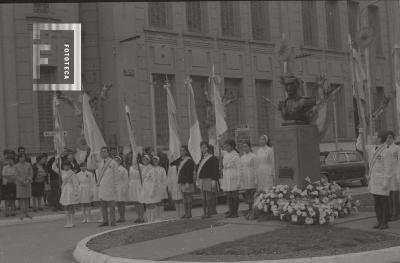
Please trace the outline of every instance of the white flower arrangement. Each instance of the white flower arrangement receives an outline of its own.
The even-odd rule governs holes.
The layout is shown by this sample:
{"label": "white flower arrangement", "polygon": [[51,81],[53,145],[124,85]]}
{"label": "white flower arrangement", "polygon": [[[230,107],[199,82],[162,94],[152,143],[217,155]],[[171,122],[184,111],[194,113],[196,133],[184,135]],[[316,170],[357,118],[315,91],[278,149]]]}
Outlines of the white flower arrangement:
{"label": "white flower arrangement", "polygon": [[321,224],[333,223],[335,218],[347,216],[354,211],[357,212],[357,208],[361,203],[357,200],[353,200],[347,189],[343,189],[336,183],[330,183],[323,181],[312,184],[310,179],[306,178],[307,185],[304,189],[300,189],[296,186],[290,187],[287,185],[278,185],[273,187],[268,191],[258,193],[255,199],[254,207],[261,213],[272,215],[282,221],[288,221],[297,224]]}

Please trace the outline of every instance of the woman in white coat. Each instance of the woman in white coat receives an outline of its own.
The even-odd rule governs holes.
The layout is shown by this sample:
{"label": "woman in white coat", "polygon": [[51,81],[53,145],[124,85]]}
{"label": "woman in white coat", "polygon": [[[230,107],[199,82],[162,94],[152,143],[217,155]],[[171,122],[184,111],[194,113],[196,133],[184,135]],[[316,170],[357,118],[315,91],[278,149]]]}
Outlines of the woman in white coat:
{"label": "woman in white coat", "polygon": [[274,152],[268,136],[266,135],[262,135],[259,141],[260,147],[257,151],[256,156],[256,164],[257,186],[258,190],[268,190],[275,185],[275,177]]}
{"label": "woman in white coat", "polygon": [[223,156],[223,173],[221,187],[227,195],[228,205],[229,209],[225,216],[225,217],[230,218],[238,217],[239,197],[240,182],[241,168],[241,160],[237,150],[236,149],[236,144],[234,140],[229,139],[224,142],[224,148],[225,152]]}
{"label": "woman in white coat", "polygon": [[163,200],[168,199],[167,188],[167,181],[166,170],[158,164],[160,164],[160,157],[156,155],[157,156],[153,156],[153,163],[157,180],[157,186],[156,184],[157,189],[157,193],[159,201],[159,203],[157,203],[156,211],[155,220],[159,220],[162,218],[163,206]]}
{"label": "woman in white coat", "polygon": [[129,182],[129,178],[127,169],[122,165],[122,158],[118,156],[114,158],[118,165],[115,181],[116,185],[116,202],[118,210],[119,218],[116,222],[125,222],[125,207],[127,200],[128,202]]}
{"label": "woman in white coat", "polygon": [[81,222],[86,223],[91,222],[91,207],[90,205],[93,199],[93,189],[95,184],[95,180],[94,176],[91,172],[87,170],[86,163],[80,163],[80,170],[81,170],[77,175],[79,182],[80,203],[82,207],[83,211],[83,221]]}
{"label": "woman in white coat", "polygon": [[152,158],[149,154],[145,154],[142,161],[144,165],[141,165],[141,169],[143,181],[143,186],[140,198],[140,202],[146,205],[146,216],[148,222],[153,222],[156,218],[156,206],[159,202],[159,199],[157,186],[158,180],[155,171],[154,167],[151,163]]}
{"label": "woman in white coat", "polygon": [[[390,184],[392,181],[392,177],[394,173],[394,161],[393,156],[388,149],[388,145],[385,143],[388,136],[387,132],[381,132],[376,139],[375,144],[370,144],[366,145],[366,152],[369,162],[369,176],[368,174],[369,181],[368,188],[374,199],[374,204],[377,222],[372,228],[379,229],[387,229],[389,220],[390,212],[389,204]],[[357,140],[356,147],[358,150],[362,151],[362,143],[360,135]],[[360,129],[360,134],[364,130]]]}
{"label": "woman in white coat", "polygon": [[395,135],[393,131],[388,131],[387,134],[386,144],[388,145],[388,150],[392,156],[394,161],[393,168],[394,173],[392,177],[392,180],[390,184],[390,196],[389,200],[390,204],[390,217],[391,215],[390,221],[395,221],[399,219],[400,211],[400,195],[399,197],[400,189],[400,177],[399,164],[400,146],[396,145],[394,142]]}
{"label": "woman in white coat", "polygon": [[133,222],[137,223],[141,223],[145,222],[144,217],[144,206],[142,202],[141,204],[142,187],[143,183],[141,172],[141,168],[138,166],[140,165],[136,157],[135,156],[132,160],[132,165],[130,166],[129,173],[129,191],[128,196],[129,202],[131,202],[136,206],[137,214],[138,218]]}
{"label": "woman in white coat", "polygon": [[245,198],[249,206],[249,209],[247,213],[246,218],[248,219],[252,217],[252,211],[254,200],[254,195],[257,188],[256,166],[256,155],[252,151],[251,147],[251,143],[248,141],[243,144],[243,153],[241,157],[242,168],[241,181],[240,185],[242,190],[245,190]]}

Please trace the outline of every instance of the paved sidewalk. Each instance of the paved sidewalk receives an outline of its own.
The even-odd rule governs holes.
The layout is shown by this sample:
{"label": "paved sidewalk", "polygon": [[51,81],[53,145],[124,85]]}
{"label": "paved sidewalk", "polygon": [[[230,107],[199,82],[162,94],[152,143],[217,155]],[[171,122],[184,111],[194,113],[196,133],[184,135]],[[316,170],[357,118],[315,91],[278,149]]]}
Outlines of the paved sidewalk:
{"label": "paved sidewalk", "polygon": [[119,257],[152,260],[162,260],[188,253],[225,242],[240,239],[248,236],[271,231],[280,227],[277,225],[245,225],[241,224],[237,225],[233,224],[229,224],[225,225],[186,233],[157,239],[109,249],[102,252],[110,255]]}

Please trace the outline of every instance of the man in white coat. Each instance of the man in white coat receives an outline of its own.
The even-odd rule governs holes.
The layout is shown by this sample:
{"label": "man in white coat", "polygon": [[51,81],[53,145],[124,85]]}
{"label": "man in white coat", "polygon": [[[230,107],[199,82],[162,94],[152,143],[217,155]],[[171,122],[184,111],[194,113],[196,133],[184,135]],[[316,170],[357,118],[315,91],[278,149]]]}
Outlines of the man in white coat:
{"label": "man in white coat", "polygon": [[[98,167],[97,172],[98,176],[99,196],[100,201],[101,205],[101,209],[103,220],[102,224],[98,225],[101,227],[110,225],[115,226],[116,225],[115,216],[115,211],[116,189],[117,191],[116,182],[116,177],[118,169],[118,164],[110,157],[110,153],[108,147],[102,147],[100,155],[102,159]],[[108,215],[108,207],[110,210],[110,221]]]}

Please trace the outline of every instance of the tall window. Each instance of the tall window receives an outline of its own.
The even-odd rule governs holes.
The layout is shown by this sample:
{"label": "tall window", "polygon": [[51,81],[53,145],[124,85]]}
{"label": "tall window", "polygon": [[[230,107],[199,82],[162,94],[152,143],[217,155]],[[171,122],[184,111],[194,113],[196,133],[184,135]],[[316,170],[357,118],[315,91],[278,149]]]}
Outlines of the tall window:
{"label": "tall window", "polygon": [[241,88],[241,79],[236,79],[226,78],[224,81],[225,90],[224,95],[224,99],[225,103],[228,103],[225,108],[226,112],[226,116],[228,128],[228,133],[229,137],[234,138],[235,134],[235,129],[241,127],[242,123],[241,122],[241,99],[242,95]]}
{"label": "tall window", "polygon": [[317,15],[316,2],[314,1],[309,1],[303,0],[302,3],[302,13],[303,33],[304,45],[311,46],[318,46],[318,26]]}
{"label": "tall window", "polygon": [[[54,147],[53,137],[45,137],[44,134],[45,131],[54,131],[53,111],[53,107],[52,103],[53,99],[53,92],[45,91],[37,91],[37,105],[39,125],[39,134],[40,150],[48,152],[53,151]],[[54,70],[47,67],[40,67],[40,79],[41,83],[52,83],[54,80]]]}
{"label": "tall window", "polygon": [[240,19],[239,12],[238,3],[233,1],[222,1],[220,2],[220,6],[221,14],[220,12],[221,22],[222,36],[232,37],[236,37],[240,36]]}
{"label": "tall window", "polygon": [[48,14],[49,12],[49,3],[34,3],[33,6],[33,12],[37,14]]}
{"label": "tall window", "polygon": [[257,115],[258,135],[266,134],[270,134],[272,130],[273,126],[273,122],[274,110],[268,102],[263,97],[271,99],[272,95],[271,81],[263,80],[256,80],[255,84],[256,88],[256,95]]}
{"label": "tall window", "polygon": [[268,2],[266,1],[252,1],[250,2],[251,6],[252,30],[253,35],[253,39],[258,40],[270,40],[269,21]]}
{"label": "tall window", "polygon": [[326,7],[326,16],[327,34],[328,48],[333,49],[340,49],[341,47],[341,40],[340,23],[340,19],[338,7],[338,1],[334,0],[329,0],[331,1],[325,1]]}
{"label": "tall window", "polygon": [[171,10],[168,2],[148,2],[148,7],[149,25],[152,26],[162,28],[169,28],[170,24],[170,16],[169,14]]}
{"label": "tall window", "polygon": [[[195,100],[196,106],[196,110],[198,117],[201,133],[203,139],[206,140],[208,139],[208,131],[207,122],[211,120],[207,120],[207,114],[208,114],[207,110],[213,110],[212,105],[210,105],[210,101],[206,101],[209,100],[213,100],[211,99],[213,98],[209,96],[207,99],[206,92],[208,92],[208,79],[207,77],[197,76],[192,76],[192,85],[194,93]],[[207,108],[210,107],[212,108]]]}
{"label": "tall window", "polygon": [[348,14],[349,32],[352,39],[355,39],[357,33],[358,23],[359,7],[359,3],[351,0],[349,0],[347,3],[348,10]]}
{"label": "tall window", "polygon": [[[167,93],[163,86],[165,85],[166,78],[166,74],[153,74],[154,99],[155,103],[156,126],[157,144],[160,145],[168,145],[169,139],[169,131],[168,114],[167,97]],[[170,87],[172,94],[174,89],[174,75],[168,75],[168,79],[170,83],[171,87]]]}
{"label": "tall window", "polygon": [[195,1],[191,2],[186,2],[186,15],[187,29],[189,32],[202,33],[206,32],[207,30],[207,2],[199,1]]}
{"label": "tall window", "polygon": [[376,49],[376,53],[378,54],[382,54],[382,50],[381,27],[380,21],[379,8],[376,6],[368,6],[368,21],[369,27],[373,28],[374,36],[375,36],[374,41]]}
{"label": "tall window", "polygon": [[[384,99],[384,88],[382,87],[376,87],[376,90],[373,97],[374,103],[374,110],[375,110],[380,106]],[[383,112],[375,121],[375,127],[377,131],[381,131],[386,129],[386,119],[385,112]]]}

